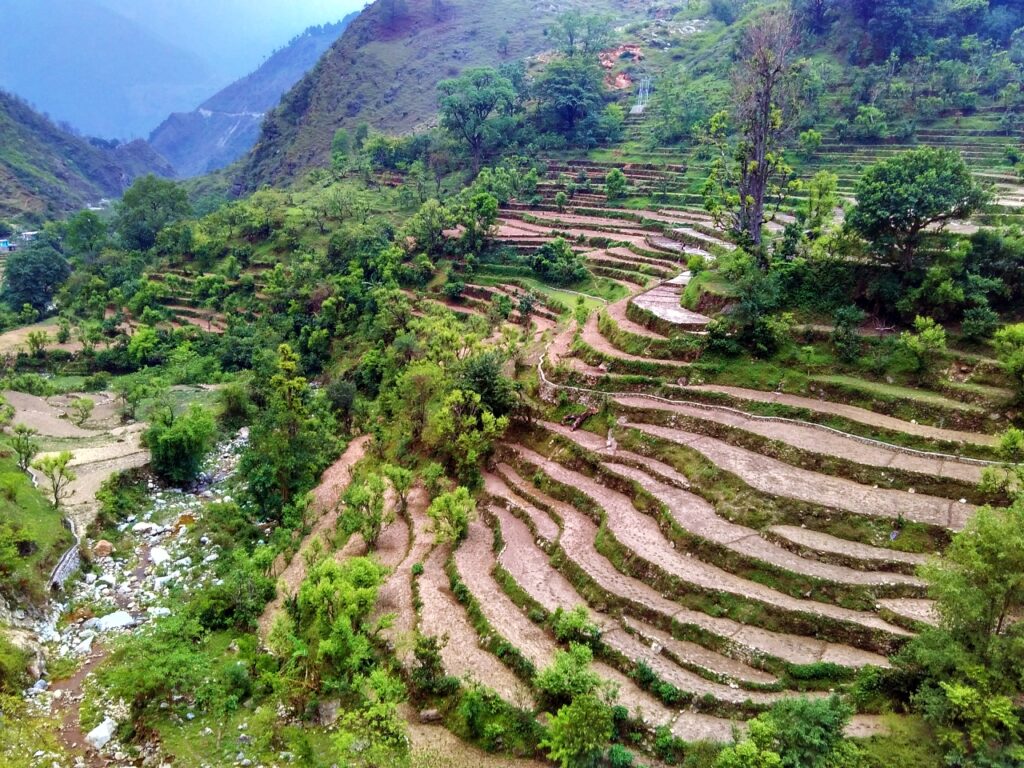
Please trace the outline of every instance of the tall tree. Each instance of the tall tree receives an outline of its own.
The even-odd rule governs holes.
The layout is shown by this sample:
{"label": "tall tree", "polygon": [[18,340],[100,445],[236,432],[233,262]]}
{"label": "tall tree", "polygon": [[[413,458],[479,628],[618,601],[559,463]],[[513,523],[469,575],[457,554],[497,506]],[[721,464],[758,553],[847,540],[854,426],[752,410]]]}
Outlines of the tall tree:
{"label": "tall tree", "polygon": [[125,193],[117,209],[114,221],[114,228],[126,248],[143,251],[150,249],[156,244],[157,236],[164,228],[181,220],[191,214],[191,207],[185,190],[174,182],[148,175],[137,180]]}
{"label": "tall tree", "polygon": [[786,193],[791,172],[783,157],[781,143],[789,125],[795,103],[791,77],[797,41],[793,15],[783,10],[770,10],[748,28],[742,43],[739,62],[734,73],[735,113],[739,135],[738,143],[733,147],[728,141],[728,116],[722,112],[712,118],[711,136],[720,152],[705,188],[705,203],[712,214],[724,221],[735,234],[760,251],[763,225],[771,218],[768,210],[772,197],[780,202]]}
{"label": "tall tree", "polygon": [[511,82],[492,68],[473,68],[458,78],[442,81],[439,85],[441,120],[443,127],[464,142],[472,160],[474,173],[479,173],[487,140],[492,131],[492,117],[503,108],[510,108],[515,100],[515,90]]}
{"label": "tall tree", "polygon": [[912,269],[923,234],[929,227],[943,226],[950,221],[967,218],[988,203],[989,193],[975,181],[967,164],[956,151],[926,147],[903,152],[875,164],[866,171],[855,187],[857,204],[847,219],[849,226],[867,241],[882,259],[905,270]]}

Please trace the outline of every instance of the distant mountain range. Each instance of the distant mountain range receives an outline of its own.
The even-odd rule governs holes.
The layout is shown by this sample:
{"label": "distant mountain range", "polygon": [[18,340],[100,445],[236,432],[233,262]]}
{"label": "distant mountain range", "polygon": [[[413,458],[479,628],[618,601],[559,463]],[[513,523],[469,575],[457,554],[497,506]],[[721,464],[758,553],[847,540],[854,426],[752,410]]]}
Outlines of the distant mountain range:
{"label": "distant mountain range", "polygon": [[314,66],[324,53],[341,35],[358,14],[351,14],[340,22],[310,28],[268,58],[256,71],[232,84],[204,102],[192,112],[171,114],[149,137],[150,144],[173,165],[179,176],[191,177],[223,168],[243,156],[256,142],[265,113],[274,108],[284,94]]}
{"label": "distant mountain range", "polygon": [[202,59],[101,5],[95,0],[2,0],[0,14],[4,39],[0,47],[0,87],[20,95],[56,121],[68,124],[83,134],[108,138],[131,139],[145,136],[170,112],[191,107],[223,83]]}
{"label": "distant mountain range", "polygon": [[0,218],[15,219],[27,224],[58,217],[97,203],[103,198],[117,198],[138,177],[151,172],[169,178],[175,170],[143,140],[123,144],[82,139],[63,130],[17,97],[0,90]]}

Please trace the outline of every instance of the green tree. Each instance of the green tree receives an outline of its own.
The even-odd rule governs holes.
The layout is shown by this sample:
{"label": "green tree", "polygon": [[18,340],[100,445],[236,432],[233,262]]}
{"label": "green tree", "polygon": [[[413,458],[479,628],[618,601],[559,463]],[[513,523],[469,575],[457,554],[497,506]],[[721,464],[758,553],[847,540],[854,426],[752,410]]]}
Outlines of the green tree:
{"label": "green tree", "polygon": [[194,481],[200,471],[204,457],[213,446],[216,430],[215,421],[210,411],[194,403],[183,415],[175,416],[170,411],[159,414],[144,435],[144,442],[151,452],[153,470],[164,479],[176,485],[187,485]]}
{"label": "green tree", "polygon": [[83,260],[87,263],[94,261],[99,255],[107,241],[108,231],[106,223],[95,213],[91,211],[82,211],[68,221],[64,242],[69,255]]}
{"label": "green tree", "polygon": [[1004,327],[997,332],[994,339],[997,356],[1004,370],[1011,378],[1016,386],[1019,397],[1024,397],[1024,324],[1017,324]]}
{"label": "green tree", "polygon": [[611,708],[593,694],[578,696],[568,705],[561,708],[548,725],[547,733],[539,745],[548,751],[548,757],[563,768],[588,768],[595,765],[605,750],[614,732],[614,723]]}
{"label": "green tree", "polygon": [[950,221],[967,218],[984,206],[990,198],[989,194],[974,178],[963,158],[953,150],[922,148],[905,151],[872,165],[857,183],[855,190],[857,205],[849,214],[847,221],[852,230],[865,239],[882,259],[905,270],[913,268],[923,234],[929,227],[944,225]]}
{"label": "green tree", "polygon": [[444,128],[463,142],[471,158],[474,174],[479,172],[487,142],[493,135],[495,128],[491,118],[497,113],[510,110],[515,100],[515,91],[511,81],[492,68],[473,68],[462,74],[459,78],[442,81],[439,85],[441,123]]}
{"label": "green tree", "polygon": [[11,309],[17,311],[27,304],[38,313],[45,312],[58,288],[66,281],[71,272],[70,266],[63,256],[51,245],[45,242],[34,242],[7,256],[3,273],[3,288],[0,296]]}
{"label": "green tree", "polygon": [[335,421],[325,393],[312,390],[305,377],[300,374],[298,357],[286,343],[278,348],[276,366],[266,385],[258,394],[266,405],[252,425],[249,445],[243,455],[241,463],[242,472],[249,480],[249,492],[252,499],[261,510],[277,519],[294,500],[313,486],[328,463],[336,454]]}
{"label": "green tree", "polygon": [[482,404],[481,396],[474,392],[457,389],[449,393],[440,404],[434,407],[428,416],[425,439],[448,463],[460,479],[474,486],[479,481],[479,465],[491,452],[494,442],[500,438],[508,427],[509,421],[507,416],[497,417]]}
{"label": "green tree", "polygon": [[50,335],[45,331],[39,330],[29,332],[26,338],[26,342],[28,347],[29,353],[32,357],[42,357],[45,352],[46,348],[50,341]]}
{"label": "green tree", "polygon": [[343,496],[344,510],[341,516],[341,526],[346,534],[360,533],[368,548],[374,548],[384,528],[395,519],[394,511],[387,506],[387,483],[381,475],[370,474],[364,480],[352,483]]}
{"label": "green tree", "polygon": [[781,142],[790,127],[794,106],[792,68],[798,39],[791,14],[782,10],[768,10],[747,28],[734,76],[734,109],[739,135],[738,144],[729,142],[729,113],[720,113],[712,118],[709,137],[718,151],[704,189],[705,208],[734,233],[760,253],[763,226],[774,214],[773,209],[785,199],[791,185],[791,171],[783,156]]}
{"label": "green tree", "polygon": [[595,121],[604,99],[603,75],[599,67],[588,57],[579,56],[567,59],[558,59],[550,63],[534,85],[534,95],[538,103],[538,113],[546,127],[574,141],[583,139],[579,129],[586,123]]}
{"label": "green tree", "polygon": [[477,506],[468,489],[460,486],[453,491],[441,494],[432,501],[428,509],[428,515],[433,524],[432,529],[437,543],[457,543],[465,537],[470,523],[477,517]]}
{"label": "green tree", "polygon": [[116,209],[113,226],[125,248],[132,250],[146,251],[154,246],[161,231],[189,216],[192,211],[185,190],[175,182],[158,178],[153,175],[148,175],[137,180],[125,193]]}
{"label": "green tree", "polygon": [[69,490],[69,486],[77,479],[77,475],[70,469],[70,464],[74,457],[70,452],[65,451],[60,453],[43,456],[35,461],[31,466],[43,475],[49,486],[51,500],[55,508],[60,508],[62,502],[68,498],[74,492]]}
{"label": "green tree", "polygon": [[899,339],[900,346],[910,354],[915,363],[916,371],[923,376],[930,376],[934,374],[936,366],[945,355],[947,348],[946,333],[944,328],[936,323],[934,319],[918,316],[914,322],[915,333],[903,332]]}
{"label": "green tree", "polygon": [[409,493],[412,487],[415,476],[411,470],[392,464],[387,464],[382,469],[383,474],[390,482],[398,498],[399,504],[399,511],[404,514],[407,508]]}
{"label": "green tree", "polygon": [[580,54],[586,55],[596,53],[608,45],[612,36],[612,24],[611,17],[600,14],[584,14],[578,11],[570,11],[559,16],[551,29],[552,37],[560,46],[564,54],[571,57]]}
{"label": "green tree", "polygon": [[619,200],[625,196],[628,185],[628,181],[626,176],[619,168],[614,168],[606,175],[605,186],[606,196],[609,201]]}
{"label": "green tree", "polygon": [[95,403],[92,399],[84,397],[78,397],[71,403],[69,408],[73,423],[80,427],[84,425],[90,417],[95,407]]}
{"label": "green tree", "polygon": [[903,671],[921,683],[912,701],[937,730],[951,765],[1014,765],[1024,760],[1024,733],[1017,704],[1024,690],[1024,628],[1016,619],[1024,608],[1024,498],[1018,497],[1010,508],[980,508],[941,556],[929,562],[920,572],[929,584],[929,596],[934,599],[939,624],[922,632],[896,660]]}
{"label": "green tree", "polygon": [[398,706],[405,697],[404,687],[399,680],[390,677],[380,668],[370,674],[363,697],[365,703],[358,709],[345,713],[339,724],[335,744],[341,754],[345,755],[344,765],[354,768],[402,768],[409,764],[410,748],[406,721]]}
{"label": "green tree", "polygon": [[13,427],[12,447],[17,457],[17,462],[20,469],[27,472],[40,448],[36,438],[39,434],[38,430],[23,424],[18,424]]}
{"label": "green tree", "polygon": [[552,664],[537,674],[535,682],[546,703],[554,707],[560,707],[571,702],[578,697],[596,694],[601,687],[601,678],[591,667],[593,656],[591,649],[586,645],[571,643],[568,651],[558,651]]}

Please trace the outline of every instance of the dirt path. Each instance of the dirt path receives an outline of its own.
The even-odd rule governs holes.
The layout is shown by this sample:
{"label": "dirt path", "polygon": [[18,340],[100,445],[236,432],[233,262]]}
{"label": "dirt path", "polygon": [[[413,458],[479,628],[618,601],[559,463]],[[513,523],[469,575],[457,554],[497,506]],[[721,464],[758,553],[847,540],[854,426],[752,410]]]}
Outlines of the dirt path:
{"label": "dirt path", "polygon": [[582,340],[590,347],[601,354],[610,358],[633,362],[649,363],[655,362],[670,366],[672,365],[672,361],[654,361],[650,358],[634,355],[623,351],[614,346],[610,341],[601,334],[598,321],[598,313],[592,313],[588,319],[581,333]]}
{"label": "dirt path", "polygon": [[691,278],[691,272],[685,272],[675,278],[660,284],[651,290],[634,297],[632,301],[635,305],[653,314],[664,321],[680,326],[681,330],[701,331],[711,321],[708,317],[681,307],[682,294]]}
{"label": "dirt path", "polygon": [[630,421],[627,426],[649,435],[691,448],[720,468],[735,475],[748,485],[764,493],[800,500],[860,515],[896,519],[902,516],[912,521],[960,531],[976,509],[973,505],[909,492],[871,487],[841,478],[811,472],[712,438],[671,428]]}
{"label": "dirt path", "polygon": [[582,493],[604,510],[608,529],[623,546],[654,567],[686,583],[713,594],[724,593],[749,601],[757,602],[774,611],[799,615],[806,619],[827,618],[839,623],[900,637],[909,635],[906,631],[883,620],[873,613],[848,609],[827,603],[795,598],[695,558],[682,556],[664,536],[653,518],[638,511],[630,498],[582,474],[571,470],[527,448],[515,446],[514,450],[527,462],[537,467],[556,481]]}
{"label": "dirt path", "polygon": [[627,298],[607,306],[606,310],[622,331],[638,336],[650,339],[661,340],[666,340],[665,336],[649,329],[646,327],[634,322],[627,317],[626,310],[630,299]]}
{"label": "dirt path", "polygon": [[558,542],[566,556],[578,567],[604,592],[625,601],[642,613],[653,612],[684,627],[718,636],[740,655],[756,657],[766,655],[793,664],[808,664],[826,661],[853,668],[869,665],[889,667],[886,657],[845,645],[829,643],[815,638],[801,637],[767,630],[685,608],[645,583],[619,571],[595,548],[597,525],[573,507],[544,495],[522,479],[510,466],[499,465],[500,476],[510,479],[511,487],[495,474],[485,477],[488,493],[512,504],[533,520],[539,532],[550,525],[550,517],[527,501],[518,489],[525,489],[525,494],[540,500],[561,518],[562,530]]}
{"label": "dirt path", "polygon": [[931,457],[907,453],[880,445],[867,443],[837,433],[807,425],[762,420],[735,412],[703,408],[684,404],[671,404],[646,398],[618,397],[614,401],[626,407],[642,410],[654,410],[676,413],[703,421],[709,421],[745,431],[813,453],[839,458],[863,465],[907,471],[934,477],[945,477],[974,485],[981,481],[983,467],[936,456]]}
{"label": "dirt path", "polygon": [[967,443],[991,447],[998,443],[998,436],[939,428],[902,420],[850,405],[789,394],[715,385],[703,385],[686,388],[696,392],[711,392],[723,394],[739,399],[763,403],[776,403],[795,408],[801,408],[818,413],[837,416],[870,426],[936,440],[958,443]]}
{"label": "dirt path", "polygon": [[320,484],[312,491],[311,511],[319,516],[311,531],[302,542],[297,551],[278,576],[276,597],[265,608],[258,622],[258,633],[261,638],[266,639],[287,596],[295,594],[307,574],[307,563],[304,555],[317,539],[321,541],[335,531],[340,511],[339,502],[350,481],[353,468],[364,456],[370,440],[370,436],[363,436],[352,441],[339,459],[323,473]]}

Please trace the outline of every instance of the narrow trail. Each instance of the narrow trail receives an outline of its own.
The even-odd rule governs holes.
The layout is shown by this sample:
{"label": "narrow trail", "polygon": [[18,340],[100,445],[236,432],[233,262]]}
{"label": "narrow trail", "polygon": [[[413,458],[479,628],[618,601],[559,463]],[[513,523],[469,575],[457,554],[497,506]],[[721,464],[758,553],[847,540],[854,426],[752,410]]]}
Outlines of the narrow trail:
{"label": "narrow trail", "polygon": [[265,641],[277,616],[284,604],[286,597],[294,594],[305,578],[308,566],[304,554],[319,540],[333,532],[336,527],[340,512],[339,503],[351,480],[352,470],[365,455],[371,437],[363,436],[352,441],[339,459],[323,473],[320,484],[312,491],[312,511],[320,515],[310,532],[303,540],[295,554],[287,564],[275,562],[275,566],[282,566],[278,578],[276,596],[265,608],[258,621],[258,635]]}

